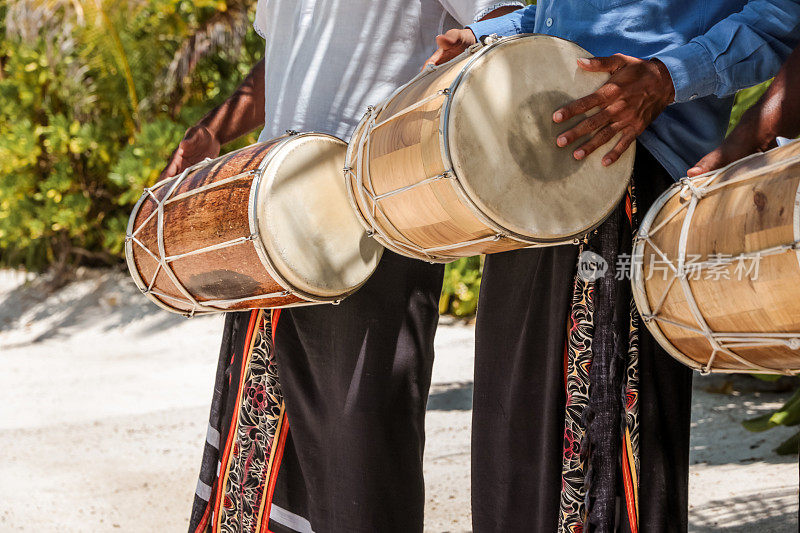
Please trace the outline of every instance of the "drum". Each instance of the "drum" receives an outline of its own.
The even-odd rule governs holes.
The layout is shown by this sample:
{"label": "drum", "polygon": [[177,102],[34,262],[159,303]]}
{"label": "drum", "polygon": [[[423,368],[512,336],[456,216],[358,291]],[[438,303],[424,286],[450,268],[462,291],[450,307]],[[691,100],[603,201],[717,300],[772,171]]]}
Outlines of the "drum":
{"label": "drum", "polygon": [[446,262],[460,257],[537,245],[543,246],[573,242],[600,224],[621,200],[632,170],[635,149],[627,150],[616,164],[606,168],[600,163],[610,144],[578,162],[571,155],[576,146],[565,150],[556,146],[557,135],[578,123],[577,117],[568,124],[555,124],[551,118],[556,109],[599,88],[609,75],[582,71],[575,60],[592,55],[570,41],[542,35],[527,35],[504,38],[476,45],[448,63],[425,70],[380,105],[367,111],[348,147],[346,174],[350,199],[364,226],[386,247],[401,254],[430,261]]}
{"label": "drum", "polygon": [[682,181],[665,192],[647,213],[635,239],[632,266],[632,278],[635,301],[646,325],[665,350],[684,364],[703,372],[800,373],[800,167],[800,143],[795,143],[743,159],[719,171]]}
{"label": "drum", "polygon": [[346,151],[345,142],[325,134],[293,134],[238,150],[217,159],[204,161],[146,190],[130,216],[126,241],[126,256],[129,269],[139,289],[162,308],[187,315],[254,308],[270,308],[329,302],[335,303],[358,289],[376,269],[383,248],[366,234],[350,209],[341,173]]}

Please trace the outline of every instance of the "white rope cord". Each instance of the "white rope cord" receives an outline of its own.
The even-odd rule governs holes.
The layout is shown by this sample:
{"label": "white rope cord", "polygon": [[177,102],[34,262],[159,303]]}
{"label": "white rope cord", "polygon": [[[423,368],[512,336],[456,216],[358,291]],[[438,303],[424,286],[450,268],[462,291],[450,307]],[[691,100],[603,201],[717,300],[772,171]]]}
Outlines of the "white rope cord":
{"label": "white rope cord", "polygon": [[373,125],[371,130],[374,130],[390,122],[394,121],[407,114],[423,106],[432,101],[449,95],[449,89],[444,89],[436,92],[405,108],[386,119],[383,120]]}
{"label": "white rope cord", "polygon": [[165,262],[169,263],[177,260],[183,258],[213,251],[252,241],[256,239],[257,235],[250,235],[246,237],[241,237],[220,243],[200,248],[187,252],[166,257]]}
{"label": "white rope cord", "polygon": [[677,279],[677,275],[671,276],[671,278],[667,286],[663,292],[662,296],[655,308],[651,311],[651,315],[657,315],[660,311],[666,301],[668,295],[670,291],[674,285]]}
{"label": "white rope cord", "polygon": [[646,233],[642,232],[641,231],[639,235],[643,238],[645,238],[649,235],[656,233],[669,223],[673,219],[683,211],[687,208],[687,204],[680,204],[672,213],[663,220],[655,227],[650,229],[650,231]]}
{"label": "white rope cord", "polygon": [[369,154],[372,128],[378,113],[374,108],[368,108],[367,115],[367,122],[364,132],[359,140],[355,173],[350,168],[349,173],[355,176],[357,189],[363,203],[367,208],[366,212],[361,212],[371,229],[371,235],[377,234],[385,243],[393,245],[403,252],[412,254],[416,253],[424,255],[427,260],[433,259],[402,233],[390,220],[381,209],[381,213],[389,224],[406,243],[399,242],[394,238],[390,237],[377,222],[376,215],[381,206],[376,202],[370,202],[368,198],[373,196],[365,185],[365,178],[371,189],[376,191],[371,179],[369,163],[363,164],[364,153]]}
{"label": "white rope cord", "polygon": [[[166,256],[163,230],[164,224],[164,206],[163,201],[158,201],[151,191],[150,194],[157,203],[157,244],[160,258],[159,263],[164,271],[175,286],[190,302],[192,307],[190,311],[190,316],[194,316],[197,310],[206,310],[191,294],[180,281],[170,266],[165,260]],[[188,173],[184,172],[181,177],[172,186],[165,196],[165,199],[169,197],[185,178]]]}
{"label": "white rope cord", "polygon": [[[151,294],[159,298],[190,306],[187,316],[193,316],[199,313],[216,312],[237,304],[255,300],[291,296],[292,292],[287,290],[234,299],[199,300],[192,295],[175,274],[170,265],[173,262],[183,258],[226,248],[254,241],[258,237],[252,234],[211,245],[187,252],[170,256],[166,255],[164,239],[164,207],[169,204],[245,178],[256,177],[262,173],[261,169],[251,170],[231,176],[222,180],[173,196],[175,191],[192,171],[207,165],[212,160],[207,159],[186,169],[179,175],[164,181],[144,190],[143,194],[149,197],[155,204],[155,209],[126,239],[139,247],[158,263],[147,287],[142,291],[146,294]],[[157,238],[158,254],[149,249],[136,235],[154,218],[157,217]],[[169,295],[154,288],[157,277],[163,271],[184,298]],[[171,186],[163,198],[159,199],[153,192],[167,184]]]}
{"label": "white rope cord", "polygon": [[[779,160],[759,168],[757,172],[746,173],[729,181],[707,186],[705,191],[708,193],[730,186],[738,184],[756,178],[761,177],[768,173],[775,171],[785,166],[789,166],[799,161],[800,161],[800,154],[796,155],[783,160]],[[748,158],[738,161],[740,163]],[[761,155],[757,153],[753,156]]]}
{"label": "white rope cord", "polygon": [[[722,333],[712,331],[698,305],[687,276],[687,266],[690,273],[696,273],[708,268],[731,264],[735,262],[794,251],[800,248],[800,242],[775,246],[752,252],[747,252],[698,263],[686,263],[688,238],[693,215],[700,200],[714,191],[758,177],[777,168],[800,160],[800,154],[789,159],[776,162],[744,176],[716,185],[709,185],[730,167],[755,156],[750,156],[711,173],[704,174],[693,179],[682,179],[682,190],[677,194],[690,201],[675,210],[654,228],[640,232],[635,239],[647,244],[676,274],[663,292],[655,309],[642,319],[648,322],[655,321],[681,328],[703,336],[707,341],[712,351],[708,361],[701,369],[701,373],[710,373],[719,353],[723,354],[753,370],[791,375],[797,373],[790,370],[765,367],[749,360],[732,351],[732,349],[774,346],[784,346],[792,350],[800,350],[800,333]],[[676,278],[679,282],[692,316],[699,328],[660,316],[659,315]],[[679,240],[677,265],[653,242],[652,237],[685,209]]]}
{"label": "white rope cord", "polygon": [[[437,181],[454,178],[453,170],[446,170],[441,174],[426,178],[416,183],[378,194],[374,192],[375,188],[371,178],[369,162],[364,163],[364,153],[369,154],[372,134],[374,130],[438,98],[449,97],[450,93],[448,89],[443,89],[398,112],[383,121],[376,122],[378,115],[384,110],[386,103],[376,108],[369,107],[365,116],[366,123],[356,148],[355,169],[349,166],[345,168],[345,173],[355,180],[356,188],[363,204],[367,207],[366,212],[359,210],[366,221],[372,235],[376,235],[400,252],[412,255],[424,260],[433,260],[436,252],[466,248],[480,243],[500,240],[506,236],[500,233],[447,245],[426,248],[419,245],[406,236],[387,216],[381,204],[382,200],[413,190],[421,186],[428,185]],[[401,239],[390,236],[377,221],[378,212],[388,224]],[[423,72],[410,82],[407,86],[428,72]],[[385,102],[391,102],[391,98]]]}
{"label": "white rope cord", "polygon": [[192,190],[190,190],[174,196],[165,201],[165,205],[178,201],[221,186],[242,179],[252,177],[260,173],[258,170],[252,170],[234,175],[219,181],[207,184]]}
{"label": "white rope cord", "polygon": [[373,202],[378,203],[384,199],[403,193],[407,192],[424,185],[444,179],[449,179],[452,175],[449,170],[444,172],[444,173],[424,179],[422,181],[374,196],[367,192]]}
{"label": "white rope cord", "polygon": [[[255,300],[285,297],[291,296],[293,294],[290,290],[281,291],[234,299],[227,299],[205,300],[201,303],[208,307],[214,307],[213,311],[225,310],[230,308],[230,306]],[[156,290],[151,290],[152,294],[162,298],[185,304],[186,300],[173,296],[164,293]]]}

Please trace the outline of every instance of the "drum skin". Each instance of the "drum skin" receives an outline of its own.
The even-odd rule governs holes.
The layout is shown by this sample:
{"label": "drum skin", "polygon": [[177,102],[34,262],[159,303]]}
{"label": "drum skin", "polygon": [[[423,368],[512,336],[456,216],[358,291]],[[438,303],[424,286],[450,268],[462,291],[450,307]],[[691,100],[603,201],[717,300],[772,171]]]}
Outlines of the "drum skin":
{"label": "drum skin", "polygon": [[[759,256],[757,276],[752,272],[753,262],[734,262],[721,268],[712,274],[705,272],[688,277],[687,281],[698,309],[711,331],[717,334],[778,334],[786,339],[800,338],[800,262],[797,251],[789,248],[800,239],[800,194],[800,141],[747,158],[723,170],[707,183],[708,177],[695,178],[690,182],[710,187],[731,183],[701,196],[687,227],[686,257],[699,261],[784,247],[783,251]],[[667,322],[676,322],[702,330],[692,311],[690,299],[672,271],[664,275],[664,262],[652,245],[657,246],[671,262],[675,262],[679,255],[679,241],[687,210],[680,210],[691,198],[681,184],[676,184],[657,201],[643,222],[639,235],[647,235],[653,244],[638,239],[633,255],[641,254],[641,260],[634,261],[633,283],[636,302],[650,330],[668,352],[688,366],[713,372],[766,372],[795,373],[800,371],[800,351],[789,343],[751,346],[738,345],[729,349],[746,362],[739,361],[720,350],[709,366],[713,347],[704,334]]]}
{"label": "drum skin", "polygon": [[[399,253],[431,261],[448,261],[481,253],[494,253],[531,246],[571,243],[595,227],[611,212],[623,195],[631,172],[634,150],[627,151],[619,163],[608,169],[601,166],[599,151],[580,163],[571,158],[571,150],[555,147],[556,131],[538,132],[539,138],[531,138],[525,121],[531,119],[547,123],[547,128],[564,131],[573,125],[554,125],[551,117],[555,109],[598,88],[607,78],[607,74],[581,72],[574,59],[592,56],[572,42],[545,36],[524,36],[503,39],[486,47],[477,44],[471,51],[409,82],[376,110],[377,116],[366,115],[353,135],[348,152],[349,186],[353,203],[366,227],[373,230],[369,215],[374,214],[377,239],[385,246]],[[512,135],[522,137],[519,150],[526,159],[535,160],[537,151],[546,152],[556,167],[584,167],[582,171],[604,178],[597,202],[604,202],[599,215],[589,223],[580,222],[573,230],[556,236],[539,232],[522,224],[510,225],[502,220],[505,202],[509,211],[512,202],[520,211],[532,197],[530,186],[515,190],[501,182],[493,206],[488,207],[466,172],[453,169],[458,166],[457,152],[468,154],[471,149],[457,130],[473,129],[463,108],[501,95],[487,95],[479,90],[491,84],[491,80],[475,80],[474,69],[484,55],[497,66],[504,64],[503,48],[538,43],[557,49],[564,59],[562,69],[570,75],[557,82],[566,88],[554,99],[525,97],[530,103],[515,95],[513,104],[527,113],[524,117],[514,113],[516,125],[501,119],[495,127],[478,131],[477,136],[492,128],[504,153],[514,151]],[[568,197],[579,189],[573,184],[563,188],[562,201],[556,210],[562,213],[581,213],[583,207]],[[356,175],[362,173],[365,190],[374,196],[409,187],[413,188],[381,199],[380,209],[374,209],[372,200],[362,194]],[[525,84],[515,79],[514,69],[506,68],[508,83]],[[495,180],[489,169],[476,177],[490,183]],[[414,246],[427,250],[427,254],[403,247],[410,242]],[[539,176],[527,175],[522,180],[547,182]],[[519,53],[512,58],[515,64],[528,58]],[[481,139],[472,138],[472,146],[482,146]],[[449,179],[429,180],[444,175]],[[491,111],[483,114],[495,120]],[[476,239],[483,242],[464,245]],[[590,197],[585,190],[577,193]]]}
{"label": "drum skin", "polygon": [[[250,234],[248,207],[254,176],[207,190],[203,195],[192,195],[164,205],[164,248],[167,256],[179,255],[207,246],[236,239]],[[171,263],[173,271],[185,288],[198,300],[239,299],[261,294],[269,294],[286,290],[265,269],[252,242],[244,242],[236,245],[178,259]],[[220,158],[190,173],[174,192],[173,197],[251,170],[256,170],[275,143],[269,142],[251,146]],[[163,269],[159,269],[153,288],[175,299],[156,297],[167,307],[189,313],[191,306]],[[158,262],[139,246],[131,246],[135,268],[145,286],[151,286]],[[252,308],[284,306],[301,302],[300,297],[289,295],[284,297],[242,302],[230,305],[227,310],[240,310]],[[153,217],[139,231],[137,238],[150,250],[157,251],[157,217]],[[156,208],[156,202],[151,198],[145,198],[134,218],[134,227],[138,228]],[[159,200],[163,199],[170,187],[166,185],[152,191]]]}

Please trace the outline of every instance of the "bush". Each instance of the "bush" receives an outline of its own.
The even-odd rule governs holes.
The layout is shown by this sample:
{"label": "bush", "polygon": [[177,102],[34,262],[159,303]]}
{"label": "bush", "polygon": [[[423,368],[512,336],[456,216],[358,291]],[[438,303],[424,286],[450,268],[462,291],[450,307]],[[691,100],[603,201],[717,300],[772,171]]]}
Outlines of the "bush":
{"label": "bush", "polygon": [[[254,2],[167,0],[73,0],[67,1],[16,0],[0,3],[0,105],[0,261],[0,266],[17,267],[38,271],[54,266],[61,270],[80,263],[114,263],[120,260],[127,218],[143,187],[152,184],[188,125],[226,97],[263,53],[263,42],[249,29]],[[204,47],[192,46],[204,35]]]}

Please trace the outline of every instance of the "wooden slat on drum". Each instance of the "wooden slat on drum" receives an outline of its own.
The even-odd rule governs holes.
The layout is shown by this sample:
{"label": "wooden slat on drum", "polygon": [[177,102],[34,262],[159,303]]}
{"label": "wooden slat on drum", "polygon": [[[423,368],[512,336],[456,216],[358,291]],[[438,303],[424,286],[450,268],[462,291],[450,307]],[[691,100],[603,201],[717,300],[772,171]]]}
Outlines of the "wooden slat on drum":
{"label": "wooden slat on drum", "polygon": [[[261,143],[224,156],[191,172],[176,189],[164,207],[163,236],[166,256],[175,256],[249,236],[248,204],[253,177],[244,177],[196,194],[187,194],[200,188],[257,168],[274,143]],[[200,303],[212,300],[232,300],[285,291],[268,273],[250,240],[236,245],[178,258],[169,264],[181,284]],[[144,201],[136,217],[137,240],[158,256],[157,229],[157,217],[153,216],[146,224],[141,225],[156,208],[156,202],[151,198]],[[167,306],[189,312],[192,308],[186,298],[165,272],[161,269],[152,288],[170,298],[160,298]],[[134,263],[146,287],[151,284],[159,263],[135,243],[133,249]],[[286,305],[302,301],[294,296],[252,300],[230,304],[223,309],[231,310]],[[162,200],[171,187],[171,181],[153,191],[157,198]]]}
{"label": "wooden slat on drum", "polygon": [[[707,186],[730,184],[705,195],[700,199],[691,221],[687,242],[687,264],[736,256],[793,244],[798,237],[795,207],[800,186],[800,161],[788,162],[770,170],[765,167],[800,155],[800,143],[795,143],[748,160],[725,171]],[[694,299],[708,326],[714,333],[738,333],[759,334],[800,333],[800,266],[796,250],[786,250],[775,255],[764,255],[754,261],[745,260],[703,271],[688,279]],[[649,230],[651,239],[672,262],[677,262],[679,237],[686,209],[660,229],[653,233],[673,212],[688,201],[675,194],[660,210]],[[782,370],[800,370],[800,352],[787,346],[737,347],[734,352],[759,366]],[[658,327],[676,349],[704,367],[708,362],[712,349],[703,335],[658,320]],[[666,271],[665,264],[650,245],[645,245],[643,267],[647,297],[651,310],[657,306],[674,274]],[[692,315],[684,292],[676,282],[670,290],[659,313],[659,317],[700,328]],[[712,368],[747,371],[747,366],[724,354],[718,354]]]}

